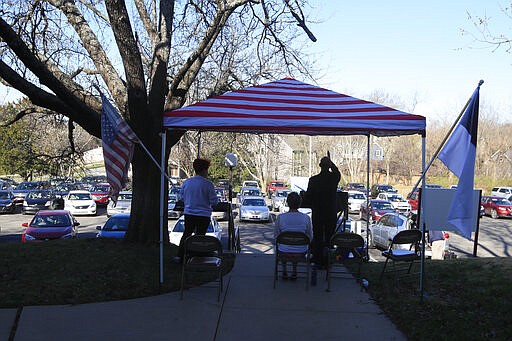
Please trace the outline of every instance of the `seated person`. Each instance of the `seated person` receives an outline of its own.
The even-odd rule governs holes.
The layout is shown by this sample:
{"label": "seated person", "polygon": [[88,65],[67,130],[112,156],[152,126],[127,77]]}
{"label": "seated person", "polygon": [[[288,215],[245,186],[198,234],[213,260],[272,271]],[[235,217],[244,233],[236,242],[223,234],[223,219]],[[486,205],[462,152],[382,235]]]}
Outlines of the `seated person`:
{"label": "seated person", "polygon": [[[277,218],[275,224],[275,237],[277,237],[280,233],[289,231],[298,232],[303,232],[312,240],[313,235],[311,218],[306,214],[299,212],[298,209],[301,203],[301,199],[298,193],[292,192],[287,195],[287,203],[290,210],[286,213],[280,214]],[[279,244],[277,249],[287,258],[292,259],[292,272],[291,277],[288,277],[287,270],[286,261],[282,260],[283,274],[283,279],[290,279],[295,280],[297,277],[297,261],[293,261],[293,258],[299,259],[304,256],[304,254],[307,250],[306,246],[283,245]]]}

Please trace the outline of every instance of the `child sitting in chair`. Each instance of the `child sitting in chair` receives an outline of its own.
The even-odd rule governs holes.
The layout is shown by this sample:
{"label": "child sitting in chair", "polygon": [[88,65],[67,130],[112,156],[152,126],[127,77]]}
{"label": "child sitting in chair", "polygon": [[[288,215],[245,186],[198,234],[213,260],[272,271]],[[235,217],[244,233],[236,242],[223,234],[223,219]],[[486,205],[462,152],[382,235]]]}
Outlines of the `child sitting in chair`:
{"label": "child sitting in chair", "polygon": [[[308,215],[298,211],[301,203],[301,198],[297,192],[290,192],[286,198],[289,209],[289,211],[278,216],[275,223],[275,235],[276,239],[280,233],[289,231],[305,233],[311,240],[313,236],[312,225],[311,219]],[[297,280],[297,261],[293,261],[294,258],[298,259],[304,256],[304,254],[307,250],[306,246],[283,245],[279,244],[278,249],[285,257],[291,259],[292,267],[292,272],[290,278],[287,273],[287,262],[283,260],[282,263],[283,271],[282,278],[285,279]]]}

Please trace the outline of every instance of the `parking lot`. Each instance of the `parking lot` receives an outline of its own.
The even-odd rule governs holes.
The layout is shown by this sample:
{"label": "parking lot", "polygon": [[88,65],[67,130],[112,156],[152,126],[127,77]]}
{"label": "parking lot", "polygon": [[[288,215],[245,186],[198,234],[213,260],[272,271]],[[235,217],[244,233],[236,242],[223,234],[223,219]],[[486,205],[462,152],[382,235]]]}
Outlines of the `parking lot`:
{"label": "parking lot", "polygon": [[[480,232],[478,238],[477,257],[507,257],[512,254],[512,219],[493,219],[489,217],[483,217],[480,221]],[[240,226],[242,253],[273,253],[273,244],[274,232],[272,223],[239,222],[237,219],[234,223]],[[20,241],[24,229],[20,224],[31,221],[32,215],[12,214],[2,214],[0,218],[0,242],[13,241]],[[94,238],[96,234],[96,226],[103,225],[107,218],[105,208],[99,208],[97,216],[79,216],[75,218],[80,222],[79,231],[79,238]],[[454,232],[450,232],[449,244],[451,250],[459,257],[469,257],[473,256],[474,242],[467,240]],[[378,260],[382,259],[378,249],[370,249],[370,255],[372,259]],[[227,222],[222,221],[221,225],[227,234]],[[350,215],[351,219],[357,220],[357,215]],[[174,224],[175,220],[169,220],[169,225]]]}

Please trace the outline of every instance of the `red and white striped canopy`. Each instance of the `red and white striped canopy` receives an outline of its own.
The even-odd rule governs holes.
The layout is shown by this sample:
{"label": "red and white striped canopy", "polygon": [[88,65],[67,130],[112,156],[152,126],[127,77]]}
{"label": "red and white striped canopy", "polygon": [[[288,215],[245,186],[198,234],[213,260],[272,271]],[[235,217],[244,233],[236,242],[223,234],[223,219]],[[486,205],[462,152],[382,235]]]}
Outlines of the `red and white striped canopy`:
{"label": "red and white striped canopy", "polygon": [[392,136],[424,133],[426,128],[425,117],[406,113],[391,108],[338,93],[288,78],[231,92],[196,103],[192,105],[164,113],[163,128],[187,130],[258,133],[296,134],[315,135],[342,135],[369,134],[381,136]]}

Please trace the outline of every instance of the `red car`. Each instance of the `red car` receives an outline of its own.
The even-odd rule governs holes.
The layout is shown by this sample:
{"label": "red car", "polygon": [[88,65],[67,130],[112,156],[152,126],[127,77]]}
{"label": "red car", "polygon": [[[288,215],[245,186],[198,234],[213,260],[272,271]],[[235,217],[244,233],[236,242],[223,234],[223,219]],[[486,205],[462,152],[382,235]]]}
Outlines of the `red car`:
{"label": "red car", "polygon": [[[383,200],[377,199],[373,199],[369,201],[369,216],[371,221],[375,222],[379,220],[384,214],[389,213],[393,213],[397,212],[397,211],[390,201]],[[367,209],[366,204],[361,204],[360,211],[360,220],[366,220],[367,213]]]}
{"label": "red car", "polygon": [[419,191],[417,189],[415,192],[411,193],[407,196],[407,200],[410,205],[411,205],[411,211],[415,213],[417,212],[418,208]]}
{"label": "red car", "polygon": [[279,189],[282,190],[286,189],[286,185],[285,185],[284,181],[280,180],[273,180],[275,181],[270,181],[268,185],[267,186],[267,194],[269,198],[271,198],[273,193],[277,190]]}
{"label": "red car", "polygon": [[79,223],[75,219],[70,213],[69,211],[63,210],[47,210],[36,212],[30,223],[23,223],[22,226],[26,228],[25,232],[22,235],[22,242],[41,241],[47,240],[66,239],[76,238],[77,236]]}
{"label": "red car", "polygon": [[109,202],[110,185],[107,183],[100,183],[102,184],[97,184],[92,187],[90,191],[93,199],[96,203],[98,205],[106,206]]}
{"label": "red car", "polygon": [[481,204],[484,209],[484,215],[488,215],[495,219],[502,217],[512,217],[512,203],[505,198],[493,196],[483,196],[481,200]]}

